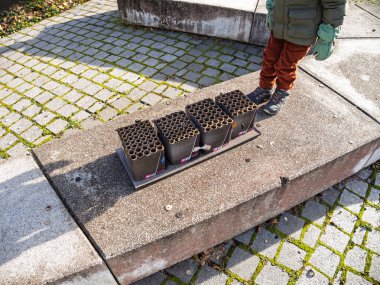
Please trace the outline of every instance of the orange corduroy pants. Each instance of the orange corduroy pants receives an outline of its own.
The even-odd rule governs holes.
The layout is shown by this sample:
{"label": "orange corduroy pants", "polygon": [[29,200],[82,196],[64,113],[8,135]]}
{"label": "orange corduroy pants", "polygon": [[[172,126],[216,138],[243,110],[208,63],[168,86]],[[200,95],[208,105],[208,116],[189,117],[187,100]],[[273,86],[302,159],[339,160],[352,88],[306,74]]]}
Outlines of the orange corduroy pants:
{"label": "orange corduroy pants", "polygon": [[287,90],[293,88],[296,77],[298,63],[306,54],[311,46],[298,45],[281,39],[275,38],[272,31],[267,46],[264,51],[262,66],[262,69],[260,73],[260,87],[263,88],[270,89],[276,84],[278,89]]}

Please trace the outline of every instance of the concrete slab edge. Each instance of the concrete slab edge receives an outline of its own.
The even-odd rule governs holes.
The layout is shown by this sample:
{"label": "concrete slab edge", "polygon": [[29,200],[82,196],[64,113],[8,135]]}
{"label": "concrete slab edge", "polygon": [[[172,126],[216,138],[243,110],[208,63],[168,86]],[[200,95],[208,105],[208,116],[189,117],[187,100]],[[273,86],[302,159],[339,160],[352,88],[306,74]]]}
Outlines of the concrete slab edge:
{"label": "concrete slab edge", "polygon": [[299,69],[306,73],[309,76],[313,78],[317,81],[322,84],[328,88],[332,91],[350,104],[355,107],[367,116],[377,123],[380,124],[380,121],[378,120],[365,110],[359,106],[357,105],[332,87],[331,85],[320,79],[311,72],[309,71],[305,68],[301,66],[299,66]]}
{"label": "concrete slab edge", "polygon": [[[129,284],[190,257],[231,238],[299,204],[344,179],[359,171],[363,168],[380,159],[380,137],[372,141],[305,174],[290,180],[284,185],[267,192],[255,198],[212,218],[139,248],[110,259],[106,261],[114,272],[121,284]],[[183,247],[183,243],[189,246]]]}

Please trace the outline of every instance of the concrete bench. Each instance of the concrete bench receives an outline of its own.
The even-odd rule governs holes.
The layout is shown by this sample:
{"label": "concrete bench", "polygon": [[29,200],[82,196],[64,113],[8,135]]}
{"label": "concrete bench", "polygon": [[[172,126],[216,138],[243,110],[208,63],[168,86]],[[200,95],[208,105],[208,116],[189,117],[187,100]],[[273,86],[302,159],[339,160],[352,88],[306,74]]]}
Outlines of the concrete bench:
{"label": "concrete bench", "polygon": [[[132,123],[138,119],[154,119],[175,111],[181,110],[188,104],[207,98],[213,98],[221,93],[238,89],[248,93],[258,82],[258,73],[248,75],[206,88],[187,96],[121,117],[112,122],[53,141],[34,151],[44,171],[78,222],[106,261],[108,265],[121,284],[128,284],[194,255],[235,236],[302,202],[380,158],[380,125],[360,110],[310,76],[301,71],[299,75],[298,84],[285,111],[273,117],[259,116],[258,122],[262,135],[254,140],[141,190],[135,192],[114,150],[121,146],[115,129]],[[174,206],[169,212],[165,208],[167,204]]]}
{"label": "concrete bench", "polygon": [[265,0],[219,1],[213,0],[118,0],[119,13],[122,21],[128,24],[140,25],[150,27],[166,29],[235,40],[250,43],[262,45],[266,45],[269,34],[266,28],[265,23],[266,12],[265,5]]}

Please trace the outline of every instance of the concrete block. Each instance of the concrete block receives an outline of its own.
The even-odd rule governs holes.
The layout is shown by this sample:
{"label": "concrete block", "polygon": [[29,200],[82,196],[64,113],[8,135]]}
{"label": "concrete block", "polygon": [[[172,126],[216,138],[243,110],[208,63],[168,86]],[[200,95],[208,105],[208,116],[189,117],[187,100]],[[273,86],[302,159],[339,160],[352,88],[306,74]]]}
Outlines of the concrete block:
{"label": "concrete block", "polygon": [[0,260],[0,284],[6,284],[31,285],[51,282],[68,285],[101,284],[117,285],[115,281],[100,257],[79,228],[33,160],[31,156],[0,162],[0,230],[2,234],[0,244],[1,249]]}
{"label": "concrete block", "polygon": [[[297,88],[284,111],[273,117],[268,118],[260,113],[258,119],[263,134],[254,140],[139,191],[134,191],[114,150],[121,146],[115,129],[132,123],[138,119],[154,119],[175,111],[183,110],[186,105],[206,98],[214,98],[218,93],[239,89],[247,94],[258,81],[258,74],[251,74],[203,89],[191,95],[135,112],[131,115],[121,116],[109,123],[50,142],[34,151],[46,174],[52,181],[78,221],[87,231],[121,284],[131,283],[229,239],[283,212],[357,172],[357,167],[362,168],[378,159],[376,152],[380,147],[380,126],[370,118],[331,91],[319,88],[319,83],[301,71],[299,75]],[[337,108],[342,116],[337,121],[333,116]],[[282,186],[280,177],[289,177],[289,182]],[[164,206],[169,203],[174,206],[172,211],[166,211]],[[278,128],[284,122],[288,123],[286,128]],[[273,140],[276,145],[275,149],[270,146]],[[181,218],[175,217],[178,212],[182,213]],[[264,148],[256,148],[259,143]],[[245,159],[250,157],[252,164]]]}
{"label": "concrete block", "polygon": [[163,0],[138,0],[118,0],[119,13],[122,20],[127,23],[171,30],[175,30],[198,34],[230,39],[246,42],[250,41],[251,28],[253,15],[257,2],[255,1],[232,1],[200,0],[181,1]]}

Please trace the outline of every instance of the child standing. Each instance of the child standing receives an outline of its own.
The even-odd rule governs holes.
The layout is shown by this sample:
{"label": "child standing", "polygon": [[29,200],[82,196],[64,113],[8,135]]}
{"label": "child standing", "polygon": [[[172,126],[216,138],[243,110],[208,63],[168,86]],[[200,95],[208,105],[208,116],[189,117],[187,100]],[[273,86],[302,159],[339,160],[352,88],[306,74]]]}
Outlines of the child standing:
{"label": "child standing", "polygon": [[268,11],[267,16],[267,26],[271,31],[267,47],[265,47],[259,85],[254,91],[247,95],[254,103],[261,104],[266,103],[263,109],[266,113],[273,115],[278,113],[286,102],[293,87],[296,76],[298,62],[306,55],[310,47],[314,44],[312,51],[317,60],[323,60],[329,57],[332,53],[334,40],[338,35],[339,31],[339,26],[342,25],[346,10],[346,0],[267,0],[266,7]]}

